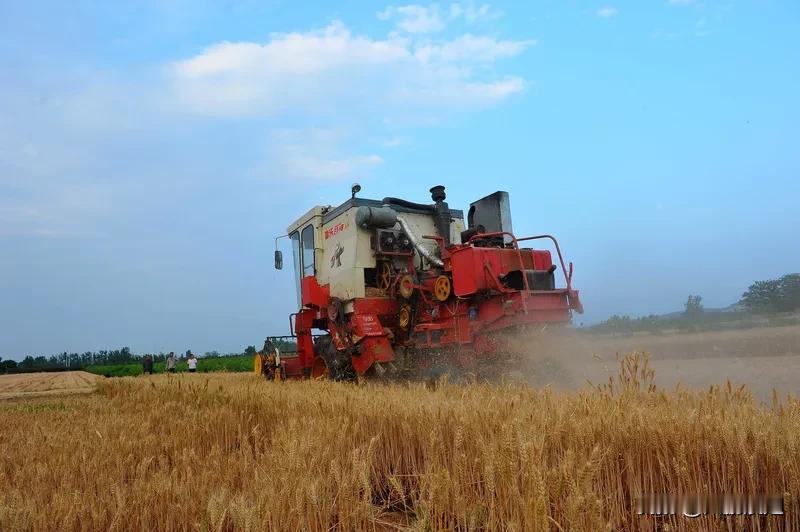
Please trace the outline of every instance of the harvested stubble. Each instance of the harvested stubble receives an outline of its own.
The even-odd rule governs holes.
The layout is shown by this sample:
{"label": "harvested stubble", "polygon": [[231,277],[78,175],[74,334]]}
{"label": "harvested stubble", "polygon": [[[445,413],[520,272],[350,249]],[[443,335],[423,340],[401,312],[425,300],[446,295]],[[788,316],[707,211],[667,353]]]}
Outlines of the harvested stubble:
{"label": "harvested stubble", "polygon": [[[722,386],[703,392],[656,390],[645,360],[635,356],[622,361],[620,378],[606,385],[564,394],[518,386],[441,384],[433,390],[422,385],[350,385],[316,382],[273,384],[245,375],[172,375],[108,380],[94,396],[0,405],[0,530],[338,530],[406,528],[416,530],[633,530],[800,529],[800,402],[791,398],[770,408],[759,406],[745,390]],[[786,517],[656,518],[635,515],[633,497],[650,492],[689,493],[786,493]]]}

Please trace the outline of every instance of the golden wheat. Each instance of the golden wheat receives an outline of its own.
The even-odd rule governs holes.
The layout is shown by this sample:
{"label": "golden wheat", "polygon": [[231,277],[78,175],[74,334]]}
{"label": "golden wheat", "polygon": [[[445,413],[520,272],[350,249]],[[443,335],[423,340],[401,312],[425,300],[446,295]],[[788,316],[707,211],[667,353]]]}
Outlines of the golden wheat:
{"label": "golden wheat", "polygon": [[[433,389],[420,385],[352,385],[318,382],[267,383],[251,375],[172,375],[104,380],[94,395],[0,403],[0,530],[449,530],[800,530],[800,402],[792,398],[765,408],[745,390],[722,385],[703,392],[658,390],[645,360],[637,355],[623,359],[619,378],[573,394],[513,385],[443,384]],[[786,517],[658,518],[635,515],[634,497],[651,492],[686,493],[785,493]]]}

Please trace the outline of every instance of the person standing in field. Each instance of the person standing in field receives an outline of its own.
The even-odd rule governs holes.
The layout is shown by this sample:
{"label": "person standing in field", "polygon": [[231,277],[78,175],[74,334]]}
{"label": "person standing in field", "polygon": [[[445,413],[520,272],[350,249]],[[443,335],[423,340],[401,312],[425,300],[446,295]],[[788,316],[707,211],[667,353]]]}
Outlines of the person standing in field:
{"label": "person standing in field", "polygon": [[198,361],[195,355],[189,351],[189,356],[187,360],[189,371],[190,373],[194,373],[196,372],[197,364]]}
{"label": "person standing in field", "polygon": [[153,357],[149,354],[145,354],[143,358],[143,373],[153,375]]}
{"label": "person standing in field", "polygon": [[177,361],[174,352],[170,352],[166,360],[166,370],[171,373],[175,373],[176,371],[176,363]]}

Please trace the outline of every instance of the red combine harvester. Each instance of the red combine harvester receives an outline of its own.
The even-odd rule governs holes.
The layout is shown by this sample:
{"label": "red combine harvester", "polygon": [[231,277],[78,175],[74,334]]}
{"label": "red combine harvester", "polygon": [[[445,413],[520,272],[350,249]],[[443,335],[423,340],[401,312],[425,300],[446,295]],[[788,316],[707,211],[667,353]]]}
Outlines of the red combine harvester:
{"label": "red combine harvester", "polygon": [[[266,352],[271,351],[270,361],[283,371],[268,373],[287,376],[351,380],[361,376],[401,376],[421,378],[454,369],[467,372],[494,372],[511,362],[503,338],[526,327],[571,322],[572,311],[583,312],[578,293],[571,285],[572,263],[566,268],[557,240],[549,234],[517,238],[512,231],[508,192],[498,191],[471,204],[465,221],[463,211],[448,208],[443,185],[430,188],[433,204],[422,204],[388,196],[381,201],[355,197],[361,186],[353,185],[352,198],[336,208],[316,206],[290,226],[286,233],[292,244],[299,311],[290,315],[290,329],[298,347],[295,354],[283,357],[269,340],[255,362],[256,372],[265,372]],[[555,263],[550,251],[520,247],[524,243],[542,239],[551,241],[559,262]],[[557,288],[555,271],[560,267],[565,285]],[[282,270],[282,252],[275,250],[275,267]]]}

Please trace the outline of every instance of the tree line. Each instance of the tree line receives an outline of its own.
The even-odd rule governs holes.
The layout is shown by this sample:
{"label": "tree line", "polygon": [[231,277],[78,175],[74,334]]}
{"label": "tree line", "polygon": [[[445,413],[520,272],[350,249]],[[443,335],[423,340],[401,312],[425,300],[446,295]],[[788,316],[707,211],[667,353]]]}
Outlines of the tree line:
{"label": "tree line", "polygon": [[[77,370],[90,366],[132,364],[141,364],[144,353],[140,354],[133,353],[128,346],[112,350],[88,351],[82,353],[69,353],[65,351],[61,353],[49,356],[41,355],[28,355],[21,361],[0,358],[0,373]],[[231,356],[254,355],[257,350],[255,346],[247,346],[242,352],[222,354],[217,351],[211,351],[203,353],[202,358],[213,358]],[[275,342],[282,351],[290,351],[295,349],[295,342],[279,340]],[[160,352],[156,354],[151,354],[156,362],[165,361],[168,353]],[[189,351],[177,355],[182,359],[188,356]]]}
{"label": "tree line", "polygon": [[738,320],[744,314],[756,316],[773,315],[800,311],[800,273],[785,275],[776,279],[757,281],[749,286],[731,312],[706,312],[700,295],[689,295],[682,313],[663,316],[653,314],[634,318],[624,315],[613,315],[607,320],[588,328],[595,331],[609,332],[655,331],[666,328],[691,329],[698,325]]}

